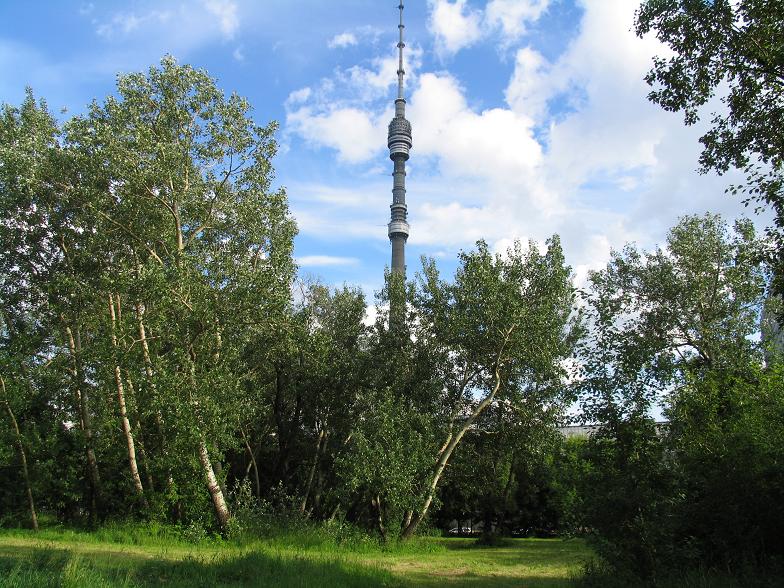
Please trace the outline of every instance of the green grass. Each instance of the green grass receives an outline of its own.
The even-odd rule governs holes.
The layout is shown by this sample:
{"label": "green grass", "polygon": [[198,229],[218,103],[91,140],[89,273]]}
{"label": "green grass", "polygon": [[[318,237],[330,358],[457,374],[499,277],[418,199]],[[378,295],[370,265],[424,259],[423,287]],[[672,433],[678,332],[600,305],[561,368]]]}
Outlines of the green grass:
{"label": "green grass", "polygon": [[371,540],[340,543],[316,532],[287,533],[265,540],[226,541],[210,538],[192,544],[165,527],[151,528],[118,525],[91,532],[58,528],[41,530],[38,534],[19,530],[0,530],[0,588],[12,587],[175,586],[275,586],[290,587],[453,586],[460,587],[483,586],[495,587],[514,586],[548,587],[574,586],[572,579],[591,554],[583,542],[575,540],[515,539],[500,547],[479,547],[470,539],[420,538],[408,543],[381,546]]}
{"label": "green grass", "polygon": [[477,546],[475,540],[451,538],[447,539],[429,539],[431,543],[444,549],[422,554],[404,554],[398,553],[382,554],[370,561],[379,563],[389,570],[407,586],[441,587],[445,585],[460,587],[534,587],[549,588],[575,586],[572,578],[576,576],[591,553],[582,541],[553,539],[514,539],[499,547]]}

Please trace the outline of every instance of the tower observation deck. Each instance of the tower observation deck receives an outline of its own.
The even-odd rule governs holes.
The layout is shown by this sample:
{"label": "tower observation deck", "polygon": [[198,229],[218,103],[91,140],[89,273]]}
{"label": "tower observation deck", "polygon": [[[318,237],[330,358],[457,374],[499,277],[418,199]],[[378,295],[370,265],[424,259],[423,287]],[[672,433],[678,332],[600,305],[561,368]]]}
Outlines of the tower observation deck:
{"label": "tower observation deck", "polygon": [[406,175],[405,164],[409,157],[409,152],[412,146],[412,137],[411,124],[405,117],[405,111],[406,101],[403,95],[403,82],[405,73],[403,65],[403,50],[405,46],[403,39],[403,33],[405,26],[403,22],[403,0],[400,0],[399,7],[400,15],[398,51],[399,55],[398,78],[398,91],[395,103],[395,115],[389,125],[388,132],[388,146],[390,153],[390,159],[394,162],[393,181],[393,200],[391,206],[391,217],[388,227],[388,234],[392,247],[392,258],[391,271],[405,276],[406,267],[405,260],[405,247],[409,234],[409,225],[407,221],[407,212],[405,179]]}

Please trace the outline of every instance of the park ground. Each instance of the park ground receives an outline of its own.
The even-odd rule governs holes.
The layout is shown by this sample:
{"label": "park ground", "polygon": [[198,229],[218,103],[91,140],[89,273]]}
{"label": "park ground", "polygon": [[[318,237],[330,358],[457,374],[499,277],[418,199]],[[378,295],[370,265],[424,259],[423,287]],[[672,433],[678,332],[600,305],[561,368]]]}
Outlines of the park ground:
{"label": "park ground", "polygon": [[550,588],[571,586],[591,553],[583,541],[575,539],[511,539],[493,547],[478,546],[475,540],[463,538],[419,538],[409,543],[385,546],[369,543],[342,545],[300,534],[259,541],[229,541],[206,539],[195,543],[119,527],[91,533],[60,528],[43,530],[37,534],[22,530],[0,530],[0,588],[20,587],[183,586],[193,587],[232,586],[318,587],[425,586],[485,587],[496,588],[516,586]]}

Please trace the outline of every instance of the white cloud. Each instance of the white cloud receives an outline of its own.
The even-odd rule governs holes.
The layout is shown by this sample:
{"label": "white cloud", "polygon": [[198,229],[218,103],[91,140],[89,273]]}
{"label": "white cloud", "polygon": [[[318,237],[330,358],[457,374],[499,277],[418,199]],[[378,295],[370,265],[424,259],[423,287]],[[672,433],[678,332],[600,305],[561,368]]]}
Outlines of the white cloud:
{"label": "white cloud", "polygon": [[[323,79],[316,88],[307,87],[291,92],[286,102],[286,133],[298,135],[314,146],[335,149],[340,160],[352,164],[363,163],[385,148],[387,126],[393,115],[390,88],[396,84],[397,60],[392,56],[370,59],[370,67],[356,66],[336,71],[333,78]],[[413,46],[406,54],[407,79],[415,80],[421,63],[422,49]]]}
{"label": "white cloud", "polygon": [[237,61],[241,62],[245,60],[245,56],[243,52],[241,47],[236,47],[232,53],[232,57]]}
{"label": "white cloud", "polygon": [[391,184],[386,181],[388,176],[375,176],[372,181],[360,181],[352,176],[346,186],[328,186],[318,183],[302,183],[295,180],[287,185],[292,212],[301,234],[311,236],[321,242],[360,242],[363,255],[367,253],[368,242],[379,244],[387,241],[385,211],[387,215],[390,196]]}
{"label": "white cloud", "polygon": [[434,74],[428,73],[420,76],[420,85],[411,97],[410,117],[414,125],[414,157],[435,157],[442,177],[454,179],[466,178],[482,182],[486,185],[472,197],[473,204],[482,203],[493,197],[506,204],[510,201],[543,210],[556,206],[554,194],[538,185],[539,168],[543,161],[542,147],[533,136],[533,119],[505,108],[494,108],[478,112],[469,107],[462,89],[454,78],[444,73]]}
{"label": "white cloud", "polygon": [[305,87],[298,90],[294,91],[290,93],[286,102],[287,106],[297,105],[306,102],[312,93],[312,89],[309,87]]}
{"label": "white cloud", "polygon": [[337,150],[340,158],[349,163],[357,163],[365,161],[383,146],[385,126],[384,120],[374,119],[366,112],[356,108],[338,108],[323,114],[314,114],[310,108],[304,107],[287,115],[287,124],[313,145],[327,146]]}
{"label": "white cloud", "polygon": [[466,0],[427,0],[431,10],[428,26],[431,32],[435,37],[437,51],[443,55],[453,54],[464,48],[469,46],[480,40],[484,36],[481,28],[482,16],[481,12],[468,8]]}
{"label": "white cloud", "polygon": [[[373,70],[359,66],[354,66],[346,70],[344,78],[357,92],[356,96],[366,101],[384,95],[389,87],[395,84],[397,80],[398,59],[391,56],[383,58],[372,59]],[[417,57],[412,53],[408,58],[408,64],[412,63]]]}
{"label": "white cloud", "polygon": [[352,257],[347,257],[323,255],[307,255],[307,256],[296,257],[296,263],[301,267],[320,267],[347,266],[358,265],[360,261],[358,258]]}
{"label": "white cloud", "polygon": [[[668,54],[654,39],[637,39],[631,29],[636,0],[581,0],[582,18],[574,37],[551,63],[534,47],[517,48],[503,103],[477,108],[473,92],[447,71],[417,71],[410,85],[408,116],[412,123],[414,143],[407,178],[411,252],[452,253],[482,237],[500,251],[514,239],[542,241],[559,232],[578,285],[584,285],[589,271],[605,266],[610,250],[632,240],[647,248],[661,240],[678,215],[717,210],[732,218],[742,210],[739,201],[721,194],[729,179],[695,174],[700,135],[705,126],[684,127],[681,118],[648,103],[644,77],[654,55]],[[384,161],[385,125],[391,116],[389,86],[394,83],[394,59],[375,59],[373,65],[340,70],[330,79],[292,94],[287,103],[287,129],[315,145],[336,149],[340,160],[377,166]],[[357,173],[334,193],[292,206],[304,233],[332,239],[365,239],[382,248],[391,183],[389,162],[371,183]],[[440,51],[453,53],[464,46],[448,36],[462,26],[497,33],[505,39],[525,35],[525,28],[547,11],[548,2],[490,2],[482,17],[464,1],[431,1],[431,29]],[[440,7],[459,22],[450,28],[433,20]]]}
{"label": "white cloud", "polygon": [[96,30],[98,35],[107,39],[112,39],[118,36],[126,36],[134,32],[143,27],[150,25],[154,26],[164,24],[169,22],[172,16],[171,11],[163,11],[153,10],[144,14],[140,15],[133,13],[117,13],[109,20],[98,24]]}
{"label": "white cloud", "polygon": [[530,47],[519,49],[516,55],[514,72],[505,93],[506,100],[514,112],[526,115],[536,120],[542,120],[547,111],[547,101],[552,97],[556,84],[551,75],[551,67],[539,53]]}
{"label": "white cloud", "polygon": [[328,48],[332,49],[339,48],[344,48],[350,46],[358,45],[358,41],[356,35],[350,32],[344,32],[333,37],[328,43]]}
{"label": "white cloud", "polygon": [[222,34],[226,39],[233,39],[239,27],[238,8],[236,2],[229,0],[204,0],[203,4],[209,13],[218,19],[219,26]]}
{"label": "white cloud", "polygon": [[354,28],[335,35],[326,43],[329,49],[339,49],[359,45],[365,43],[376,45],[387,29],[380,29],[376,26],[366,25]]}
{"label": "white cloud", "polygon": [[549,0],[493,0],[488,3],[485,12],[485,22],[489,28],[500,28],[504,38],[510,41],[521,37],[526,31],[527,24],[539,19],[549,6]]}
{"label": "white cloud", "polygon": [[490,0],[484,10],[474,9],[469,6],[466,0],[428,0],[430,9],[429,30],[435,36],[436,50],[442,57],[454,54],[463,49],[495,35],[499,35],[501,48],[506,48],[525,35],[529,24],[537,21],[547,10],[550,0]]}
{"label": "white cloud", "polygon": [[[153,55],[152,59],[159,58],[161,54],[186,52],[193,48],[216,39],[231,40],[236,36],[240,26],[237,1],[231,0],[192,0],[186,3],[176,3],[172,1],[163,1],[154,4],[150,2],[142,2],[136,11],[110,13],[93,19],[96,35],[117,45],[136,45],[137,60],[148,62],[150,57],[140,57],[145,54]],[[96,9],[90,14],[96,14]]]}

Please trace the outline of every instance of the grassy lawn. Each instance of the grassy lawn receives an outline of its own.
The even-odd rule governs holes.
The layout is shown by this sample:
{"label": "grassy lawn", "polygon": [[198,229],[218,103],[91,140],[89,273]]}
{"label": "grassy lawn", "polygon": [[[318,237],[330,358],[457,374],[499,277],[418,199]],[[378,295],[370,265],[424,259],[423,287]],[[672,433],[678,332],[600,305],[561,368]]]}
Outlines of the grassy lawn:
{"label": "grassy lawn", "polygon": [[477,547],[471,539],[418,539],[408,544],[383,548],[374,545],[355,548],[324,544],[309,545],[285,538],[241,544],[209,540],[196,544],[170,539],[159,539],[120,532],[95,534],[65,530],[45,530],[37,535],[26,531],[0,531],[0,588],[23,586],[47,587],[118,586],[294,586],[326,588],[330,587],[409,586],[503,587],[508,586],[554,587],[572,585],[571,579],[591,553],[580,540],[516,539],[501,547]]}
{"label": "grassy lawn", "polygon": [[510,539],[508,544],[500,547],[478,547],[473,539],[430,539],[445,549],[423,554],[382,555],[376,560],[404,581],[404,585],[436,587],[446,585],[464,587],[484,586],[493,587],[551,587],[572,586],[571,579],[592,554],[581,540],[541,539]]}

